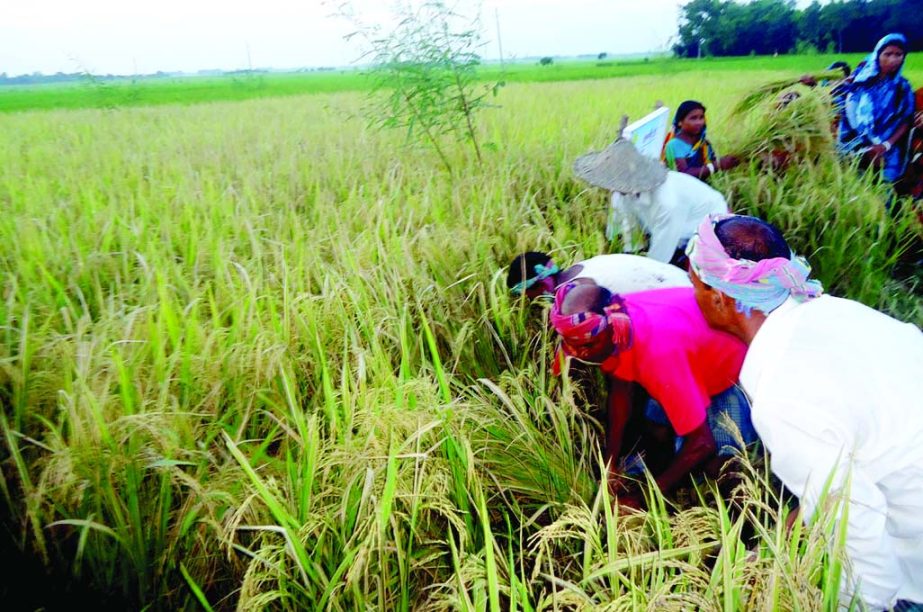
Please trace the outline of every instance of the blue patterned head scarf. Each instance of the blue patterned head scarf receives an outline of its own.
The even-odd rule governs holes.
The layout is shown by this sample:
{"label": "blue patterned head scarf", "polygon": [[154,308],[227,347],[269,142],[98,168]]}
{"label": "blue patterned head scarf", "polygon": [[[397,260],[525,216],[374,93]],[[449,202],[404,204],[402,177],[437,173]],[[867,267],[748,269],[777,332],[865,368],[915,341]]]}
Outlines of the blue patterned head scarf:
{"label": "blue patterned head scarf", "polygon": [[[897,46],[906,51],[907,47],[907,41],[905,36],[899,33],[892,33],[885,36],[879,40],[874,49],[865,59],[861,67],[857,72],[853,80],[854,83],[862,83],[879,76],[881,70],[879,62],[879,57],[882,51],[888,46]],[[891,77],[896,79],[901,76],[903,65],[901,65],[897,72]]]}

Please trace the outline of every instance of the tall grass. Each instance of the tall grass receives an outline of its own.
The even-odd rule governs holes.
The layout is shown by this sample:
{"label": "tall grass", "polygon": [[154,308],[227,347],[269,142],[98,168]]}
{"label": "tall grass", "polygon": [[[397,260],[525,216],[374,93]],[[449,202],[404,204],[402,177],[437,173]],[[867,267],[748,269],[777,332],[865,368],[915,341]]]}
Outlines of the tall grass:
{"label": "tall grass", "polygon": [[[729,128],[719,120],[751,78],[743,73],[715,88],[697,75],[508,87],[484,126],[485,168],[458,151],[452,165],[469,170],[451,179],[425,151],[406,149],[400,135],[369,133],[358,118],[361,95],[341,94],[184,107],[32,113],[0,118],[0,234],[4,243],[0,377],[3,501],[17,546],[42,560],[61,584],[82,584],[101,593],[97,601],[129,608],[384,609],[738,608],[754,605],[819,609],[827,596],[838,553],[830,553],[823,519],[789,537],[780,526],[786,512],[764,472],[754,471],[734,502],[723,505],[705,488],[700,502],[678,507],[652,490],[649,513],[614,510],[600,481],[599,426],[570,382],[549,375],[550,341],[540,308],[509,298],[498,270],[517,251],[537,247],[560,252],[562,260],[603,252],[606,197],[575,182],[568,167],[575,156],[610,141],[620,112],[639,115],[656,99],[705,98],[717,138]],[[772,177],[749,170],[724,177],[734,206],[779,221],[831,290],[883,307],[908,320],[920,316],[919,299],[888,277],[894,247],[911,230],[883,213],[883,188],[830,164]]]}

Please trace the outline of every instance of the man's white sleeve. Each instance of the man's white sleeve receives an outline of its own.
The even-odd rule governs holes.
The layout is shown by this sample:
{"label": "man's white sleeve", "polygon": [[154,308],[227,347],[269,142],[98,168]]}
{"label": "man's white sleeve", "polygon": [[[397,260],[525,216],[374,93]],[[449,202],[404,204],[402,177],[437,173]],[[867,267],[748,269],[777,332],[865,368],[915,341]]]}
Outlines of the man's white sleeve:
{"label": "man's white sleeve", "polygon": [[[855,591],[858,582],[858,592],[866,605],[877,608],[886,608],[892,605],[899,587],[901,572],[893,541],[886,528],[887,501],[877,484],[868,477],[861,464],[853,461],[854,432],[843,422],[826,422],[811,418],[812,406],[760,406],[760,417],[753,420],[770,453],[772,470],[794,494],[798,495],[806,519],[817,518],[814,511],[829,512],[848,488],[848,507],[837,506],[837,515],[847,512],[846,550],[851,570],[847,579],[841,586],[841,592],[847,595]],[[829,490],[822,506],[818,507],[823,492],[831,474]]]}
{"label": "man's white sleeve", "polygon": [[664,262],[670,261],[683,235],[685,228],[685,216],[680,207],[681,194],[674,189],[662,188],[651,193],[649,200],[649,210],[647,211],[648,229],[650,233],[650,242],[647,256],[652,259]]}

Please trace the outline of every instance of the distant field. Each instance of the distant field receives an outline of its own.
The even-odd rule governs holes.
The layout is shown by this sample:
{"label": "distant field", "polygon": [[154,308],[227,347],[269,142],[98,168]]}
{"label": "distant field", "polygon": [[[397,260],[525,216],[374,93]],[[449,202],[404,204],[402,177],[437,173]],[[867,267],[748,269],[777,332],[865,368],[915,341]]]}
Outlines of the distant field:
{"label": "distant field", "polygon": [[[337,72],[239,75],[220,77],[191,77],[110,81],[88,79],[76,83],[0,87],[0,112],[10,112],[62,108],[105,108],[170,104],[190,104],[215,101],[228,101],[318,93],[367,90],[370,86],[369,79],[359,70],[342,70]],[[782,75],[821,70],[836,59],[844,59],[854,66],[863,55],[829,55],[799,56],[787,55],[776,57],[710,58],[701,60],[663,59],[628,61],[559,61],[548,66],[519,63],[485,66],[481,73],[483,79],[509,82],[540,82],[603,79],[617,77],[678,74],[693,71],[702,71],[705,79],[710,72],[765,71]],[[923,58],[912,55],[908,61],[907,71],[912,82],[923,86]]]}

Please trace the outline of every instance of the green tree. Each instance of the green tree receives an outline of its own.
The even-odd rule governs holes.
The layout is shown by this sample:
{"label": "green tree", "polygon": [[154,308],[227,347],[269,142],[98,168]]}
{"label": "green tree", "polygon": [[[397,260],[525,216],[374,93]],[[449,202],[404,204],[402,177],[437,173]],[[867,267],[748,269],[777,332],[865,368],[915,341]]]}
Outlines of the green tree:
{"label": "green tree", "polygon": [[723,19],[723,13],[728,3],[720,0],[693,0],[681,8],[678,35],[678,41],[674,46],[674,51],[678,56],[694,57],[717,53],[710,46],[717,42],[719,32],[716,27]]}
{"label": "green tree", "polygon": [[341,14],[352,20],[358,29],[349,37],[361,37],[369,48],[364,57],[369,58],[372,66],[368,73],[375,81],[368,117],[374,127],[406,129],[409,140],[421,141],[431,145],[448,171],[453,171],[445,147],[445,137],[470,143],[479,162],[483,159],[476,126],[477,113],[486,106],[488,94],[496,94],[500,84],[483,83],[476,80],[477,69],[481,63],[477,50],[481,45],[479,23],[455,12],[440,0],[428,0],[415,7],[408,3],[397,6],[398,25],[386,33],[380,25],[363,26],[353,14],[341,9]]}
{"label": "green tree", "polygon": [[792,0],[693,0],[681,8],[678,36],[674,51],[678,56],[767,54],[789,52],[796,48],[832,49],[836,52],[857,52],[870,51],[881,36],[889,32],[900,32],[906,35],[911,50],[923,49],[923,0],[836,0],[822,4],[817,0],[800,11]]}
{"label": "green tree", "polygon": [[738,30],[739,35],[738,39],[746,48],[747,53],[753,52],[760,54],[787,53],[794,48],[797,38],[796,12],[793,0],[755,0],[743,6],[742,14],[744,27]]}
{"label": "green tree", "polygon": [[826,49],[831,42],[833,42],[830,34],[824,26],[822,19],[822,13],[823,9],[819,2],[816,0],[801,12],[798,22],[798,39],[810,45],[817,49]]}

